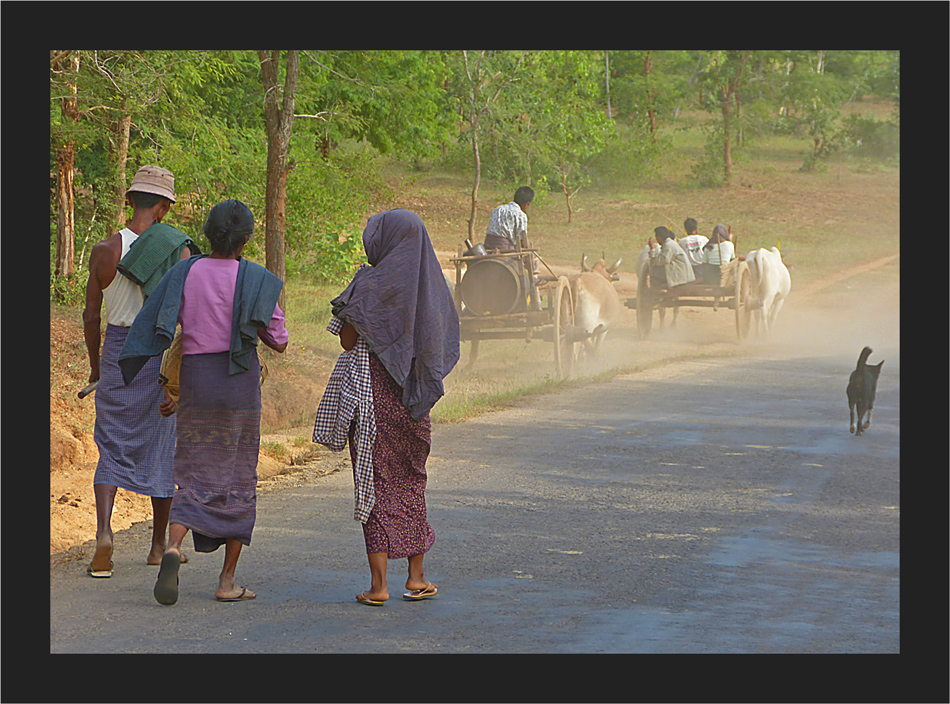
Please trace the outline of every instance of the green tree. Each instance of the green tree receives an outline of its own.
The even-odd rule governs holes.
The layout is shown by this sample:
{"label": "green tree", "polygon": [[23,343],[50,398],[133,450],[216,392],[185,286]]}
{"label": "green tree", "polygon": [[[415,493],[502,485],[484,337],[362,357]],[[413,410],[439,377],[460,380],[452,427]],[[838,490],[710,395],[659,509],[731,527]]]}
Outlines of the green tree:
{"label": "green tree", "polygon": [[[215,204],[227,198],[243,200],[256,212],[263,211],[265,203],[266,140],[263,122],[263,91],[258,60],[253,52],[221,51],[147,52],[145,56],[162,76],[160,98],[134,119],[129,174],[142,164],[157,158],[175,173],[178,202],[172,213],[191,236],[201,239],[201,228],[207,213]],[[259,245],[254,237],[248,251],[255,254]]]}
{"label": "green tree", "polygon": [[839,76],[827,71],[827,58],[824,51],[811,52],[788,52],[786,63],[786,78],[782,92],[782,101],[788,112],[785,118],[791,121],[792,125],[809,136],[812,141],[812,151],[807,155],[802,167],[803,171],[813,170],[821,160],[826,158],[837,149],[837,136],[839,115],[839,106],[845,96],[843,83]]}
{"label": "green tree", "polygon": [[609,52],[611,58],[613,94],[619,119],[629,123],[639,123],[637,127],[645,125],[656,144],[659,130],[664,122],[674,120],[681,105],[690,99],[699,69],[697,59],[692,52],[663,50],[627,50]]}
{"label": "green tree", "polygon": [[[613,125],[600,101],[602,93],[600,83],[600,52],[576,51],[544,51],[532,56],[524,83],[518,92],[519,122],[506,132],[513,153],[517,154],[527,173],[537,175],[538,180],[557,184],[565,200],[568,223],[573,220],[573,200],[581,188],[588,183],[587,161],[604,148],[607,137],[613,133]],[[558,96],[557,100],[551,100],[552,95]]]}
{"label": "green tree", "polygon": [[51,52],[50,64],[51,70],[51,149],[56,170],[56,198],[57,214],[54,278],[71,278],[75,272],[75,234],[73,177],[75,168],[76,134],[75,126],[79,119],[77,84],[80,61],[78,53],[69,50]]}
{"label": "green tree", "polygon": [[472,149],[473,181],[470,212],[468,222],[468,238],[474,237],[479,188],[482,174],[482,145],[486,135],[493,127],[493,114],[497,109],[507,89],[523,78],[522,70],[527,56],[526,52],[491,51],[485,50],[476,51],[462,50],[449,56],[449,63],[452,69],[448,89],[456,103],[461,122],[460,139],[468,143]]}
{"label": "green tree", "polygon": [[447,137],[448,120],[446,116],[444,90],[445,70],[440,52],[404,51],[304,51],[301,60],[296,117],[303,120],[299,127],[325,159],[344,140],[364,141],[383,154],[395,154],[419,162],[443,144]]}
{"label": "green tree", "polygon": [[709,60],[700,76],[700,80],[712,93],[722,117],[721,130],[721,139],[723,176],[727,183],[731,178],[733,167],[732,153],[733,139],[736,128],[736,116],[737,102],[743,82],[746,68],[753,55],[753,50],[742,50],[740,51],[717,51],[709,52]]}
{"label": "green tree", "polygon": [[474,176],[468,229],[469,237],[474,237],[478,190],[484,168],[500,179],[545,188],[549,183],[558,185],[565,197],[569,220],[573,213],[571,201],[586,180],[585,161],[601,149],[612,127],[601,99],[602,53],[586,51],[489,51],[473,52],[463,51],[449,57],[448,64],[453,70],[448,86],[460,116],[460,139],[471,147]]}

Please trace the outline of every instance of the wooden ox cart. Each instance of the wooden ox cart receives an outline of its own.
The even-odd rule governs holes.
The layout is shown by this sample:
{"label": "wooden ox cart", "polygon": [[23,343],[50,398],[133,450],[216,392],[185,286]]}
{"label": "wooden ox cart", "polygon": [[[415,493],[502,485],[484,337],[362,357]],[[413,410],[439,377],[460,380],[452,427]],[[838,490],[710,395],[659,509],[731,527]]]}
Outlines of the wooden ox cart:
{"label": "wooden ox cart", "polygon": [[655,311],[659,316],[659,321],[662,326],[667,308],[675,311],[682,307],[694,307],[725,308],[734,310],[737,335],[740,341],[745,340],[749,335],[752,312],[756,304],[753,296],[751,274],[747,262],[736,259],[726,265],[722,266],[720,285],[699,283],[684,284],[670,289],[652,286],[649,261],[641,262],[638,278],[637,297],[626,299],[625,306],[637,310],[638,331],[641,338],[646,338],[651,330]]}
{"label": "wooden ox cart", "polygon": [[460,320],[460,341],[471,341],[469,366],[475,362],[481,340],[506,339],[542,340],[553,343],[553,360],[556,374],[561,378],[568,378],[573,370],[576,343],[586,337],[586,332],[574,327],[574,303],[568,277],[553,275],[536,275],[535,260],[545,265],[535,249],[521,249],[515,252],[487,253],[481,245],[474,247],[467,241],[468,248],[464,252],[460,246],[458,256],[450,261],[455,264],[456,274],[453,295]]}

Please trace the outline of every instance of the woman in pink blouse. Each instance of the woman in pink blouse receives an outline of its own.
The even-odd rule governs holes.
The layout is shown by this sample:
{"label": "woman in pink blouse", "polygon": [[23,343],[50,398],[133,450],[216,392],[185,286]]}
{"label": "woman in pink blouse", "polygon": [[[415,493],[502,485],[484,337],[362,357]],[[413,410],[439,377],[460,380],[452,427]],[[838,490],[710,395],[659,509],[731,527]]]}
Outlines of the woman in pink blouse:
{"label": "woman in pink blouse", "polygon": [[203,229],[212,247],[211,255],[194,257],[181,264],[185,267],[177,317],[183,331],[174,479],[177,486],[170,512],[169,545],[164,555],[154,594],[159,603],[170,604],[177,602],[181,543],[191,529],[196,552],[211,552],[225,544],[224,562],[215,596],[218,601],[241,601],[255,598],[255,593],[235,583],[235,569],[243,546],[250,544],[256,516],[256,493],[261,411],[260,366],[256,348],[257,339],[276,351],[284,352],[289,338],[277,299],[283,282],[262,267],[240,257],[253,231],[253,216],[245,204],[231,199],[213,207]]}

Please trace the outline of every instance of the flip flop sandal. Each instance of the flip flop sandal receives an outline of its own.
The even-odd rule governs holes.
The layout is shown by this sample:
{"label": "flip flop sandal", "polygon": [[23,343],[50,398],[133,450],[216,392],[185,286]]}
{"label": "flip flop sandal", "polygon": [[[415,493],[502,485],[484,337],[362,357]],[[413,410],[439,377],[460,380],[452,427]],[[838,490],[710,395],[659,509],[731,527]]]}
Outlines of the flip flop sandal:
{"label": "flip flop sandal", "polygon": [[110,561],[110,568],[107,570],[94,570],[91,563],[89,565],[86,570],[87,574],[94,578],[109,578],[113,576],[114,567],[114,563]]}
{"label": "flip flop sandal", "polygon": [[166,553],[162,559],[159,573],[153,593],[157,601],[164,605],[172,605],[176,603],[178,597],[179,583],[178,573],[180,565],[180,555],[173,553]]}
{"label": "flip flop sandal", "polygon": [[256,598],[256,593],[248,597],[246,587],[242,587],[242,591],[239,595],[232,597],[215,597],[217,601],[222,602],[234,602],[251,600]]}
{"label": "flip flop sandal", "polygon": [[359,603],[370,606],[381,607],[385,605],[385,602],[371,599],[366,596],[364,591],[356,596],[356,599]]}
{"label": "flip flop sandal", "polygon": [[438,587],[430,582],[425,588],[408,592],[403,594],[403,599],[411,601],[418,601],[433,598],[438,594]]}

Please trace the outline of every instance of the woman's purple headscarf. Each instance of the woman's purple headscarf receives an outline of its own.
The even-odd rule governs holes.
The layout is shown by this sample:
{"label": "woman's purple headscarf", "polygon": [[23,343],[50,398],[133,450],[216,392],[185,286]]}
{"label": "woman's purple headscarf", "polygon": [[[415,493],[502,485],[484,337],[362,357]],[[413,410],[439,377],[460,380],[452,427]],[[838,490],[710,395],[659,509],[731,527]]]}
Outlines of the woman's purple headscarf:
{"label": "woman's purple headscarf", "polygon": [[333,314],[352,324],[403,390],[403,402],[415,420],[421,420],[444,394],[443,380],[459,360],[460,335],[457,310],[422,220],[412,211],[395,209],[374,215],[368,220],[362,239],[370,266],[362,268],[343,292],[333,302]]}

